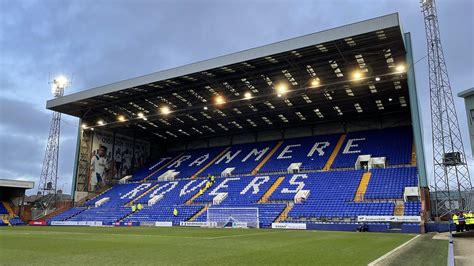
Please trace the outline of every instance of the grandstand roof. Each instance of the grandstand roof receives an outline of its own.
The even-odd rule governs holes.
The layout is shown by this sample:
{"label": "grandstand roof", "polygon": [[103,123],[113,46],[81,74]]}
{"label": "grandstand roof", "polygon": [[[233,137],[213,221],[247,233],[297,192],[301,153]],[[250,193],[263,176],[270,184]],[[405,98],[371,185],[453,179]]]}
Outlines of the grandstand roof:
{"label": "grandstand roof", "polygon": [[466,98],[470,96],[474,95],[474,87],[471,88],[466,90],[458,93],[458,95],[457,93],[458,97]]}
{"label": "grandstand roof", "polygon": [[[405,71],[396,68],[404,64],[406,51],[398,15],[396,13],[255,48],[99,87],[47,101],[47,108],[56,111],[82,118],[87,127],[99,127],[116,128],[162,139],[189,139],[268,129],[275,129],[304,124],[313,124],[332,121],[349,121],[364,117],[375,117],[393,115],[410,118],[408,91]],[[220,105],[215,102],[220,95],[225,103]],[[162,114],[164,105],[171,111],[167,114]],[[360,79],[354,76],[355,71],[361,74]],[[250,93],[251,99],[245,99],[246,93]],[[282,92],[283,88],[287,88],[288,92]]]}
{"label": "grandstand roof", "polygon": [[19,188],[25,189],[29,189],[34,188],[34,182],[30,181],[15,180],[9,179],[0,179],[0,187]]}

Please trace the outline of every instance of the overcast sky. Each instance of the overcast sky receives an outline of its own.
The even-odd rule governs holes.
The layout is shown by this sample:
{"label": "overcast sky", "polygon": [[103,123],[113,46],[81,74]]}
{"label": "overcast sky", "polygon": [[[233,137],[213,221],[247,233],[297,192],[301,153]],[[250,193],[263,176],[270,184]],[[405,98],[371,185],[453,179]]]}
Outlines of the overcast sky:
{"label": "overcast sky", "polygon": [[[329,0],[296,1],[243,0],[239,1],[209,0],[167,1],[153,0],[24,0],[0,0],[0,178],[30,180],[38,182],[52,114],[45,109],[45,102],[52,97],[48,83],[49,75],[65,74],[69,76],[74,75],[73,83],[65,94],[76,92],[117,81],[230,53],[399,11],[404,31],[412,33],[415,61],[427,55],[423,18],[417,0]],[[474,0],[437,0],[442,39],[452,87],[454,94],[474,86],[474,16]],[[77,119],[65,116],[62,123],[59,173],[60,179],[59,186],[69,193],[72,178],[77,130]],[[425,144],[429,170],[431,163],[431,141],[427,62],[425,58],[416,64],[416,79],[425,130]],[[466,115],[463,101],[455,95],[455,101],[472,176],[474,164],[469,146]]]}

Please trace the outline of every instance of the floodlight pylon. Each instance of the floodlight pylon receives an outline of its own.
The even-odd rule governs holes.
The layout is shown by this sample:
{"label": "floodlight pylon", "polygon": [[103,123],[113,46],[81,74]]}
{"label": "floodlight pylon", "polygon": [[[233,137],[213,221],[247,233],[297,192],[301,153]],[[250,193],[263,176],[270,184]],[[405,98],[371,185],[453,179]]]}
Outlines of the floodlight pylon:
{"label": "floodlight pylon", "polygon": [[[52,117],[48,140],[44,157],[40,179],[38,186],[38,194],[37,207],[45,210],[53,207],[55,203],[57,193],[58,171],[59,150],[60,140],[61,118],[61,113],[54,111]],[[50,83],[52,87],[52,92],[55,98],[62,97],[64,94],[64,90],[69,85],[69,81],[63,76],[59,76]]]}
{"label": "floodlight pylon", "polygon": [[433,175],[431,187],[434,192],[434,215],[436,219],[447,218],[451,218],[454,213],[458,210],[471,210],[473,189],[463,145],[462,139],[455,107],[446,64],[442,47],[438,19],[436,4],[435,0],[421,0],[421,6],[424,20],[428,52],[429,80],[431,111],[433,158]]}

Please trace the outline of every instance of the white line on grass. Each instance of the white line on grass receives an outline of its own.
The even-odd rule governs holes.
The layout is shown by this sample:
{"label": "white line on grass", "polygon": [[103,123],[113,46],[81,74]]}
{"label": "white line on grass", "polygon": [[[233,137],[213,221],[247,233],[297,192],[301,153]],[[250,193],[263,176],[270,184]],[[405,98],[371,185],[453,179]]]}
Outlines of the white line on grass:
{"label": "white line on grass", "polygon": [[202,236],[204,237],[194,236],[184,236],[162,235],[158,235],[136,234],[130,234],[126,233],[122,234],[112,233],[104,233],[96,234],[98,233],[80,232],[63,232],[41,231],[31,231],[15,232],[11,232],[5,231],[4,233],[15,235],[74,235],[98,235],[96,236],[103,235],[117,236],[134,237],[146,237],[169,238],[180,238],[199,239],[210,240],[228,238],[247,236],[259,235],[277,233],[275,232],[263,232],[244,234],[227,235],[212,237],[208,237]]}
{"label": "white line on grass", "polygon": [[161,235],[157,235],[135,234],[131,234],[123,233],[125,234],[109,233],[102,233],[96,234],[98,233],[76,232],[61,232],[41,231],[30,231],[26,232],[6,232],[4,233],[15,235],[68,235],[66,234],[75,235],[95,235],[99,236],[103,235],[108,236],[106,235],[113,236],[123,236],[128,237],[126,236],[135,237],[155,237],[180,238],[206,239],[205,238],[207,237],[201,237],[183,236]]}
{"label": "white line on grass", "polygon": [[395,252],[399,250],[407,245],[422,235],[416,235],[416,236],[409,240],[397,247],[387,253],[375,260],[368,264],[368,266],[373,266],[385,259],[391,255]]}
{"label": "white line on grass", "polygon": [[258,233],[240,234],[231,235],[227,235],[212,237],[206,237],[205,239],[211,240],[216,239],[230,238],[237,237],[248,236],[259,235],[272,234],[277,232],[260,232]]}

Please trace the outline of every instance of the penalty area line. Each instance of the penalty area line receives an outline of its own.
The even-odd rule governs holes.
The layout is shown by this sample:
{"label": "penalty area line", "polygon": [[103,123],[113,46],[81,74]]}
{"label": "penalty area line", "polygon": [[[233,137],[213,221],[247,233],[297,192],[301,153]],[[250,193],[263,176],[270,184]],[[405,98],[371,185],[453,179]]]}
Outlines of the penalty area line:
{"label": "penalty area line", "polygon": [[414,237],[410,239],[404,243],[395,248],[383,255],[377,259],[369,263],[368,266],[372,266],[377,265],[377,264],[385,259],[394,253],[407,245],[422,235],[419,234]]}

